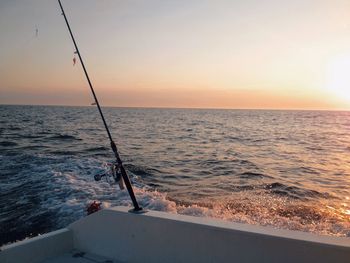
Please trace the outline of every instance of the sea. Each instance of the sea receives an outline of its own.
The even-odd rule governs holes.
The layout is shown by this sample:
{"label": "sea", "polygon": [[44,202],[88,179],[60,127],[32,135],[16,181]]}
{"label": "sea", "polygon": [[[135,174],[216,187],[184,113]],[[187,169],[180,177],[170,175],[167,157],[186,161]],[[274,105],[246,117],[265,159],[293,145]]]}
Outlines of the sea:
{"label": "sea", "polygon": [[[195,109],[123,108],[104,107],[103,111],[135,191],[138,202],[145,209],[265,226],[273,228],[303,231],[323,235],[350,237],[350,112],[342,111],[237,110]],[[118,205],[131,206],[131,201],[126,190],[120,190],[119,186],[104,178],[96,183],[93,175],[110,173],[110,165],[114,160],[107,135],[96,107],[34,106],[0,105],[0,244],[5,244],[59,229],[85,216],[87,205],[94,201],[102,202],[102,209]]]}

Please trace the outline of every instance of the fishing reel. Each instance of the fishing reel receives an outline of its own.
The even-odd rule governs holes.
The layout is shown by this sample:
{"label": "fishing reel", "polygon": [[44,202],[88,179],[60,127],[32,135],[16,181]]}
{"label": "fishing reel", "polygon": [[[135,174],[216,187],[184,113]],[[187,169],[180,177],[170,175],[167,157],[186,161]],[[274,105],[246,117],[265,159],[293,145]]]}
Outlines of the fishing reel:
{"label": "fishing reel", "polygon": [[122,191],[125,187],[124,186],[123,178],[121,173],[121,169],[120,165],[116,163],[111,163],[113,164],[109,164],[110,168],[110,171],[105,173],[99,174],[94,175],[94,177],[95,181],[99,181],[104,177],[109,184],[112,185],[119,184],[119,187]]}

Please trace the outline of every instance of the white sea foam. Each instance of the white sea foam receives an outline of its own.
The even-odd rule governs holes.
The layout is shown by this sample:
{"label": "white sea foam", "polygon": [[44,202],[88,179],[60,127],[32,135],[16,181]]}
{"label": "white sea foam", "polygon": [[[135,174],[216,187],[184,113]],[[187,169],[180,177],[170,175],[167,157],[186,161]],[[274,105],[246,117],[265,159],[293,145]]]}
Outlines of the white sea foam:
{"label": "white sea foam", "polygon": [[[295,200],[291,201],[285,197],[279,197],[268,195],[263,192],[255,192],[243,191],[224,199],[214,200],[208,200],[204,203],[195,203],[187,205],[178,204],[170,199],[166,193],[156,191],[137,182],[134,186],[135,193],[140,206],[146,209],[202,217],[210,217],[229,221],[268,226],[272,226],[278,228],[305,231],[321,234],[341,236],[350,236],[350,223],[345,220],[341,221],[336,215],[315,207],[306,206],[301,203],[296,203]],[[90,177],[69,173],[55,173],[54,176],[57,180],[57,184],[71,189],[68,193],[66,200],[63,204],[60,198],[51,197],[44,203],[48,208],[53,209],[59,208],[60,220],[61,227],[69,223],[86,215],[86,205],[96,200],[102,202],[102,207],[107,208],[115,206],[132,206],[127,190],[118,190],[116,185],[112,186],[105,182],[95,182]]]}

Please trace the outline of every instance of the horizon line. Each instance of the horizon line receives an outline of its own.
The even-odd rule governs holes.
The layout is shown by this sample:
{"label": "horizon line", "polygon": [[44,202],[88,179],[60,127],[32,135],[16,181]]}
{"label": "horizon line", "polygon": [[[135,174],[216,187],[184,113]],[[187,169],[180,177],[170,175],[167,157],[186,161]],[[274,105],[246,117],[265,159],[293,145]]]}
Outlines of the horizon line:
{"label": "horizon line", "polygon": [[[339,111],[346,112],[350,111],[350,109],[333,109],[317,108],[313,109],[303,108],[235,108],[221,107],[223,108],[217,107],[174,107],[168,106],[170,107],[156,106],[125,106],[103,105],[99,105],[103,108],[123,108],[128,109],[126,108],[135,109],[173,109],[196,110],[254,110],[277,111]],[[0,103],[0,106],[31,106],[66,107],[96,107],[96,105],[80,105],[60,104],[30,104],[10,103],[12,104],[4,103]]]}

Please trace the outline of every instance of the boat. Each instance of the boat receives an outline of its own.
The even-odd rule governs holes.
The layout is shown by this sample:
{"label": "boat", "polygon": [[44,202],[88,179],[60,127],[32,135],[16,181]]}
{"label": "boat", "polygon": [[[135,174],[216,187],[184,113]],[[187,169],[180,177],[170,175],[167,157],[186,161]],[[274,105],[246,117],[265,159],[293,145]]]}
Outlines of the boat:
{"label": "boat", "polygon": [[[83,68],[95,101],[93,104],[97,106],[107,132],[116,160],[112,165],[112,179],[117,183],[124,182],[133,204],[134,208],[126,207],[114,207],[100,210],[94,202],[90,214],[62,229],[4,246],[0,247],[0,263],[79,263],[98,262],[102,263],[131,262],[202,262],[273,263],[315,262],[320,263],[350,263],[350,239],[326,236],[319,236],[314,234],[231,222],[214,219],[197,217],[154,211],[146,211],[139,206],[115,144],[111,136],[82,59],[60,1],[58,0],[78,56]],[[103,177],[108,175],[95,175],[95,180],[99,181]]]}
{"label": "boat", "polygon": [[129,207],[116,207],[100,210],[73,223],[66,228],[1,247],[0,258],[0,263],[59,263],[64,262],[68,263],[101,262],[107,263],[128,262],[199,262],[278,263],[302,263],[306,262],[329,263],[348,263],[350,259],[350,239],[327,236],[321,236],[305,232],[277,229],[231,222],[221,220],[197,217],[154,211],[133,212]]}

